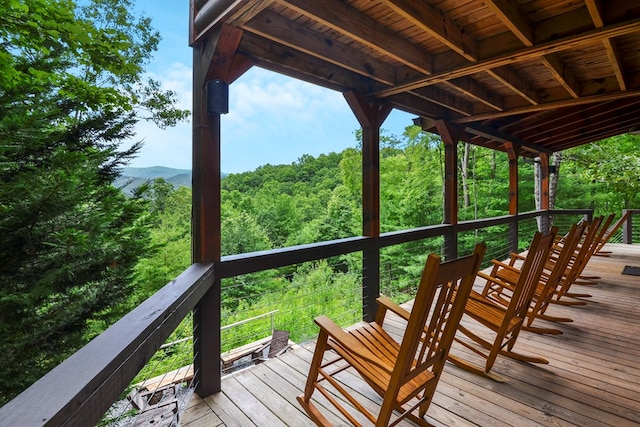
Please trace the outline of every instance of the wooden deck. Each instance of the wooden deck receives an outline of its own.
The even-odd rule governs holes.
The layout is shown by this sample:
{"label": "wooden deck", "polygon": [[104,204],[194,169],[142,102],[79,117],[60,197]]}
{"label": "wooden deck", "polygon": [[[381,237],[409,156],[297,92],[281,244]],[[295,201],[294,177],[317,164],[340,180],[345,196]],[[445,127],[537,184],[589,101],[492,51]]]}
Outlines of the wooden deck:
{"label": "wooden deck", "polygon": [[[550,360],[549,365],[531,365],[500,357],[492,370],[506,380],[499,382],[479,377],[447,364],[428,414],[433,425],[466,426],[634,426],[640,425],[640,299],[640,276],[621,275],[624,265],[640,267],[640,246],[613,244],[606,247],[614,253],[609,257],[593,257],[584,273],[601,277],[596,286],[574,286],[572,290],[591,293],[592,297],[583,299],[589,303],[583,306],[554,306],[549,309],[549,314],[574,318],[574,323],[552,324],[563,331],[563,335],[545,336],[523,331],[516,345],[517,350],[543,356]],[[180,424],[185,427],[216,426],[308,426],[312,424],[295,400],[303,387],[314,345],[310,343],[299,346],[278,358],[224,378],[221,393],[202,399],[195,394]],[[370,398],[372,406],[379,401],[377,395],[370,393],[354,374],[349,380],[349,386]],[[452,351],[461,354],[463,350],[455,345]]]}

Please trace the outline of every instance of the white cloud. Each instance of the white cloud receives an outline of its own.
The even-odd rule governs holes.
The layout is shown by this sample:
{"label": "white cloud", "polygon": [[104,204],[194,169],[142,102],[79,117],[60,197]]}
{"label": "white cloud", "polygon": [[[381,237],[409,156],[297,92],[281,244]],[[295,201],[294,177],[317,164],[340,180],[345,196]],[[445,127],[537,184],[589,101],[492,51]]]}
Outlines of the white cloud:
{"label": "white cloud", "polygon": [[[306,154],[315,156],[333,151],[337,152],[356,144],[353,133],[359,126],[342,94],[254,67],[230,86],[229,113],[222,116],[222,171],[230,173],[252,170],[267,163],[276,164],[290,164]],[[138,139],[144,139],[145,144],[138,158],[131,165],[140,167],[160,165],[178,168],[191,168],[191,123],[182,123],[174,128],[162,130],[147,122],[137,125]],[[162,88],[172,90],[179,96],[179,108],[191,109],[191,69],[182,63],[176,62],[162,72],[149,75],[162,83]],[[383,126],[398,135],[411,120],[404,113],[392,113],[391,119]]]}

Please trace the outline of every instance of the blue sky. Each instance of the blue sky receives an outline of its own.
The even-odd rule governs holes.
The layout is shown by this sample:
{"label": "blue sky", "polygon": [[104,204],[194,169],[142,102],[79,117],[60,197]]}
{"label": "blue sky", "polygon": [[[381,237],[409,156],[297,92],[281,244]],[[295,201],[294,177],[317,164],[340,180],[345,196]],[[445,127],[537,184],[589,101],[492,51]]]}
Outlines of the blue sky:
{"label": "blue sky", "polygon": [[[359,126],[341,93],[326,89],[273,73],[255,66],[230,86],[229,113],[222,116],[222,172],[235,173],[253,170],[264,164],[291,164],[305,154],[316,156],[323,153],[336,152],[356,145],[354,133]],[[154,27],[160,31],[162,38],[158,51],[148,69],[150,76],[161,82],[164,88],[173,90],[179,95],[181,108],[191,109],[191,77],[192,51],[188,44],[188,0],[136,0],[136,6],[153,20]],[[144,140],[144,146],[139,155],[130,165],[134,167],[165,166],[183,169],[191,169],[191,124],[186,122],[172,128],[162,130],[149,123],[138,124],[136,140]],[[411,122],[412,116],[398,111],[393,111],[382,127],[389,133],[399,135]]]}

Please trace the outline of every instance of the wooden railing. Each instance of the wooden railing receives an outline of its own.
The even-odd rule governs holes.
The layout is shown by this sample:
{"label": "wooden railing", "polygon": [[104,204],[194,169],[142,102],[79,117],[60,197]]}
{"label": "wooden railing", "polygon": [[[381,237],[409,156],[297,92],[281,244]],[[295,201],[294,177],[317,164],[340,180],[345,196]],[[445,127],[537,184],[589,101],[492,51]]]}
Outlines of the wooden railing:
{"label": "wooden railing", "polygon": [[[230,277],[360,251],[371,254],[379,253],[381,248],[438,236],[456,237],[458,233],[499,225],[509,225],[509,240],[513,246],[508,250],[517,250],[519,221],[541,218],[543,224],[549,224],[549,215],[580,215],[590,220],[592,214],[591,210],[564,210],[558,211],[533,212],[472,221],[461,222],[455,225],[444,224],[386,233],[377,238],[358,237],[260,252],[223,257],[217,266],[195,264],[107,330],[0,409],[0,426],[33,425],[95,425],[126,388],[141,369],[207,292],[213,291],[214,279]],[[378,274],[363,276],[363,318],[373,315],[366,311],[374,305],[365,302],[378,295]],[[198,328],[193,340],[211,340],[210,331],[219,330],[221,325],[207,325],[207,328]],[[206,370],[220,376],[219,360],[210,360],[217,368]],[[456,257],[456,251],[448,249],[446,257]],[[372,261],[364,257],[363,268]],[[213,343],[220,351],[220,342]],[[631,219],[627,228],[631,234]],[[634,210],[633,214],[640,214],[640,210]],[[197,379],[202,372],[195,372]]]}
{"label": "wooden railing", "polygon": [[195,264],[112,326],[39,380],[16,398],[0,408],[0,426],[61,426],[95,426],[103,415],[129,385],[132,380],[200,299],[213,283],[213,266]]}

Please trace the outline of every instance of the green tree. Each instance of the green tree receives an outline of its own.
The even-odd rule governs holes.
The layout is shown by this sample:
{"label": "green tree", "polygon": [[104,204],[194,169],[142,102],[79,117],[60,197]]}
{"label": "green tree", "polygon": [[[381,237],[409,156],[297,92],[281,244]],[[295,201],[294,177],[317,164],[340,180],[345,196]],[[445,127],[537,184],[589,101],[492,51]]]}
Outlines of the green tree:
{"label": "green tree", "polygon": [[607,214],[613,212],[619,212],[626,208],[634,208],[640,205],[640,156],[637,149],[640,144],[640,136],[625,134],[564,151],[562,166],[559,172],[558,195],[557,206],[563,208],[594,208],[597,214]]}
{"label": "green tree", "polygon": [[142,79],[144,69],[157,45],[158,38],[147,18],[139,19],[131,15],[132,2],[127,0],[95,0],[81,8],[69,0],[2,0],[3,18],[0,22],[0,194],[0,296],[0,358],[3,368],[0,378],[0,403],[7,401],[86,342],[92,332],[88,328],[91,322],[110,323],[119,311],[113,311],[131,294],[130,277],[138,258],[149,251],[147,202],[138,192],[128,199],[112,184],[124,165],[140,148],[139,142],[128,149],[120,149],[122,142],[132,137],[134,123],[143,118],[153,120],[161,126],[171,125],[185,116],[186,112],[174,109],[175,94],[160,90],[159,83]]}
{"label": "green tree", "polygon": [[135,267],[132,282],[134,293],[127,303],[127,308],[130,309],[142,302],[185,270],[191,263],[191,190],[186,187],[175,188],[163,179],[156,179],[144,193],[144,197],[150,202],[150,215],[153,225],[150,231],[149,241],[152,250],[139,260]]}

